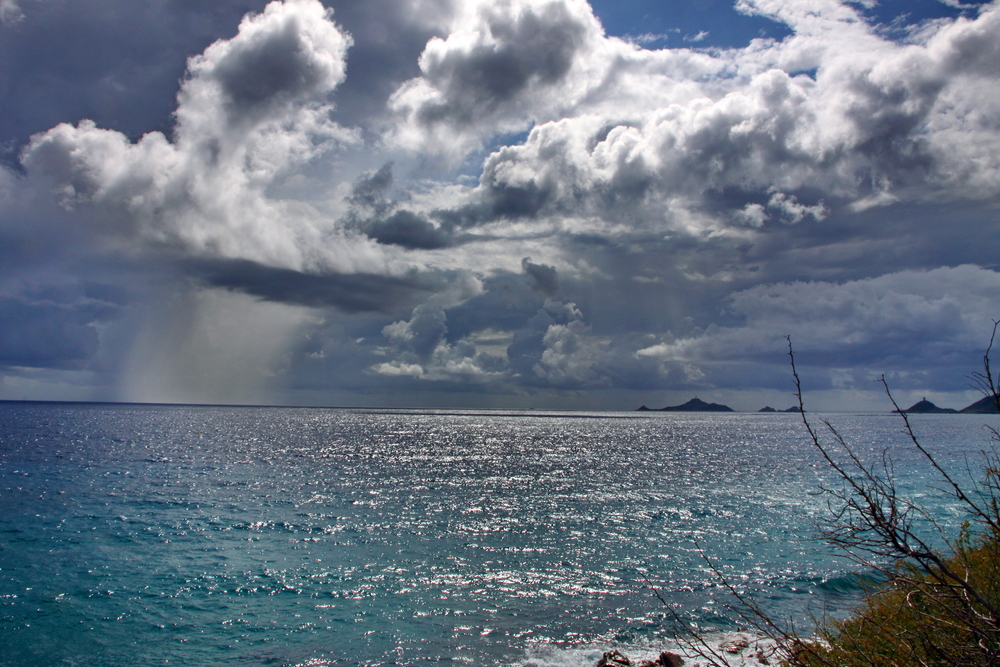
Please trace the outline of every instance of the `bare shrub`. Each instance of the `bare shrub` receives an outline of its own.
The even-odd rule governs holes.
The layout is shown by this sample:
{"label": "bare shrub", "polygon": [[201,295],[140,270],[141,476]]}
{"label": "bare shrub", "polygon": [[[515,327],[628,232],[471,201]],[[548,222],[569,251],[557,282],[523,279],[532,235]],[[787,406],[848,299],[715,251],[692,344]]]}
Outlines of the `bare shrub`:
{"label": "bare shrub", "polygon": [[[758,655],[758,662],[803,667],[827,666],[906,667],[913,665],[1000,665],[1000,458],[997,453],[1000,431],[990,426],[990,444],[982,454],[982,481],[961,485],[919,440],[906,413],[897,404],[883,375],[880,382],[903,423],[907,439],[943,489],[968,515],[957,536],[926,507],[901,494],[887,449],[874,461],[864,459],[828,420],[819,420],[823,428],[818,431],[806,410],[790,337],[789,355],[802,420],[810,441],[842,483],[836,488],[824,488],[829,510],[817,525],[820,539],[866,572],[877,573],[880,582],[846,621],[824,620],[806,636],[781,619],[774,618],[751,597],[740,592],[710,561],[709,565],[736,602],[731,607],[748,628],[771,641],[771,655]],[[687,650],[714,666],[730,665],[731,657],[686,625],[669,604],[659,598],[686,632],[678,638]],[[1000,322],[996,322],[983,361],[983,371],[972,374],[972,382],[1000,409],[1000,380],[991,367],[990,356]]]}

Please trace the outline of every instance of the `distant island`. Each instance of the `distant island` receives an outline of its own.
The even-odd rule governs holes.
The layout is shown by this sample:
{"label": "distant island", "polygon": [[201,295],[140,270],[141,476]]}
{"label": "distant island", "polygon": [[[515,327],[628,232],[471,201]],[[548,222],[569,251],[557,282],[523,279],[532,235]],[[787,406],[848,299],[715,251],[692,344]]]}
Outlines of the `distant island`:
{"label": "distant island", "polygon": [[998,412],[997,406],[992,396],[987,396],[960,410],[939,407],[925,398],[906,409],[902,410],[903,413],[910,414],[994,414]]}
{"label": "distant island", "polygon": [[[999,412],[992,396],[987,396],[960,410],[940,407],[925,398],[907,408],[900,411],[906,414],[995,414]],[[648,407],[643,405],[636,410],[641,412],[652,411],[675,412],[735,412],[731,407],[722,404],[706,402],[696,397],[683,404],[674,406],[669,406],[658,409]],[[761,413],[800,413],[800,406],[792,406],[783,410],[779,410],[770,406],[766,406],[757,411]]]}
{"label": "distant island", "polygon": [[921,398],[923,399],[901,412],[909,414],[958,414],[957,410],[949,408],[941,408],[925,398]]}
{"label": "distant island", "polygon": [[705,402],[696,397],[681,405],[664,407],[658,410],[649,408],[644,405],[637,409],[637,411],[657,411],[680,412],[735,412],[732,408],[721,404]]}
{"label": "distant island", "polygon": [[960,413],[967,414],[994,414],[998,412],[997,406],[993,396],[987,396],[961,410]]}

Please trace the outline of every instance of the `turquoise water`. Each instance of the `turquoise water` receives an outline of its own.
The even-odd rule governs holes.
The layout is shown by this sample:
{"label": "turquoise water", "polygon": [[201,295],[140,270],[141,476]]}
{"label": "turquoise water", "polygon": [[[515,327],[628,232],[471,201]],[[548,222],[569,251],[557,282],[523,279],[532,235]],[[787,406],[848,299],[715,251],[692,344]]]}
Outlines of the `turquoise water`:
{"label": "turquoise water", "polygon": [[[671,624],[650,584],[684,616],[704,628],[732,629],[738,622],[700,550],[773,613],[798,619],[847,604],[859,594],[849,564],[826,553],[812,538],[811,520],[824,510],[819,486],[832,480],[806,439],[798,415],[452,412],[0,403],[0,663],[7,665],[424,665],[455,662],[474,665],[589,664],[607,647],[656,649],[670,643]],[[934,415],[915,418],[916,427],[949,465],[959,470],[987,443],[983,416]],[[870,454],[903,441],[897,416],[831,415],[846,437]],[[898,474],[911,494],[932,494],[908,449],[893,450]],[[955,507],[927,497],[953,525],[963,518]]]}

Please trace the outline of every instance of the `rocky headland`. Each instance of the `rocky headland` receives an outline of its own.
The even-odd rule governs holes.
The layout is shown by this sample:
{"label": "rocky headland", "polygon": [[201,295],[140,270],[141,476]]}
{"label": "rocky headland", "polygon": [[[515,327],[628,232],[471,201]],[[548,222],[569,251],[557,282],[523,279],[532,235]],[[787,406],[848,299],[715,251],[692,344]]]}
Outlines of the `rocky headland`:
{"label": "rocky headland", "polygon": [[675,406],[669,406],[659,409],[652,409],[643,405],[636,411],[654,411],[677,412],[734,412],[733,409],[725,405],[714,403],[708,403],[696,397],[683,404]]}
{"label": "rocky headland", "polygon": [[961,410],[958,412],[965,414],[995,414],[999,411],[993,396],[987,396]]}
{"label": "rocky headland", "polygon": [[902,411],[907,414],[997,414],[998,410],[996,402],[992,396],[987,396],[960,410],[939,407],[925,398]]}
{"label": "rocky headland", "polygon": [[901,412],[909,414],[958,414],[957,410],[949,408],[941,408],[925,398],[921,398],[923,399]]}

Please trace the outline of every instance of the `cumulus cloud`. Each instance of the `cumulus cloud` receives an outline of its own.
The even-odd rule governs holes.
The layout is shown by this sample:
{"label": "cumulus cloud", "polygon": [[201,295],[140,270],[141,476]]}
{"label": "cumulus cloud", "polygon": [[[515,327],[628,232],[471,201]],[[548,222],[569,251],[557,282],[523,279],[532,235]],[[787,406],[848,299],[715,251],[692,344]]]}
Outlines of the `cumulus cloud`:
{"label": "cumulus cloud", "polygon": [[779,192],[773,192],[768,202],[768,208],[776,210],[787,223],[795,224],[809,217],[818,222],[822,221],[829,213],[828,209],[821,201],[818,205],[808,206],[799,203],[795,196]]}
{"label": "cumulus cloud", "polygon": [[590,349],[593,342],[589,335],[591,330],[581,320],[577,319],[565,324],[553,324],[548,327],[542,340],[545,349],[540,359],[533,368],[535,375],[554,386],[585,384],[593,381],[596,376],[592,366],[595,357],[599,355],[599,350]]}
{"label": "cumulus cloud", "polygon": [[591,330],[576,304],[547,299],[542,307],[515,334],[508,351],[508,355],[511,371],[519,381],[527,386],[573,388],[592,386],[600,382],[602,376],[594,368],[596,361],[601,357],[600,344],[591,334]]}
{"label": "cumulus cloud", "polygon": [[356,140],[352,134],[330,121],[331,93],[343,81],[350,38],[333,23],[331,15],[317,0],[289,0],[269,3],[262,13],[245,16],[235,37],[215,42],[202,54],[191,58],[177,98],[176,125],[172,141],[160,132],[150,132],[134,143],[117,131],[99,128],[86,119],[75,126],[65,123],[32,138],[21,159],[30,176],[47,179],[65,207],[89,216],[103,233],[122,245],[183,250],[197,255],[241,258],[298,270],[336,267],[351,270],[364,262],[363,251],[338,252],[336,244],[325,240],[321,219],[308,205],[269,198],[266,189],[288,172],[334,146]]}
{"label": "cumulus cloud", "polygon": [[[744,11],[766,15],[790,25],[795,34],[780,42],[756,42],[749,47],[710,54],[678,49],[647,51],[603,35],[590,13],[571,0],[507,3],[494,11],[480,7],[462,16],[448,39],[432,41],[423,55],[423,76],[401,88],[393,102],[405,114],[398,135],[406,145],[468,152],[487,132],[491,137],[535,125],[524,142],[499,148],[485,160],[479,186],[462,212],[467,223],[501,219],[568,216],[694,232],[717,231],[732,223],[759,228],[769,220],[791,223],[827,218],[832,201],[858,210],[909,199],[994,199],[1000,195],[1000,99],[997,95],[996,34],[1000,29],[1000,9],[993,3],[974,18],[931,24],[904,44],[879,35],[850,4],[829,0],[797,4],[768,0],[741,2]],[[493,61],[532,52],[532,40],[545,32],[533,27],[543,17],[562,37],[545,39],[560,67],[536,72],[511,61],[512,78],[493,82],[505,69]]]}
{"label": "cumulus cloud", "polygon": [[455,341],[448,341],[447,310],[483,293],[483,284],[477,277],[467,272],[455,277],[447,289],[436,294],[414,309],[409,320],[398,320],[382,328],[382,335],[390,344],[378,351],[390,359],[373,366],[370,370],[379,375],[416,377],[421,379],[480,383],[499,377],[500,360],[494,356],[478,352],[473,338],[468,336]]}
{"label": "cumulus cloud", "polygon": [[405,146],[425,149],[437,146],[440,151],[454,156],[477,146],[484,137],[499,133],[520,131],[532,117],[547,110],[550,114],[566,104],[565,96],[578,97],[585,92],[590,77],[585,60],[591,49],[603,46],[603,30],[585,0],[517,0],[503,3],[485,2],[464,3],[446,39],[436,38],[429,41],[420,57],[421,76],[406,83],[394,94],[390,105],[404,117],[396,138]]}
{"label": "cumulus cloud", "polygon": [[475,335],[449,340],[447,307],[420,305],[409,320],[400,320],[382,330],[390,344],[381,353],[389,358],[370,369],[382,375],[476,384],[506,384],[539,389],[666,389],[712,390],[742,387],[788,389],[786,335],[792,336],[801,363],[809,366],[813,384],[869,391],[871,380],[881,372],[895,373],[905,387],[917,381],[960,390],[970,368],[974,368],[993,323],[995,292],[1000,285],[1000,273],[971,265],[923,271],[909,270],[844,283],[822,282],[771,283],[736,292],[728,300],[728,309],[739,324],[724,326],[713,324],[682,335],[629,335],[598,333],[574,303],[548,299],[531,317],[518,323],[504,357],[476,350]]}
{"label": "cumulus cloud", "polygon": [[450,247],[459,242],[452,225],[431,222],[427,214],[402,207],[402,203],[391,198],[390,191],[394,181],[393,163],[389,162],[373,173],[363,174],[352,186],[351,193],[346,199],[351,208],[346,217],[347,227],[358,230],[380,244],[397,246],[410,250],[432,250]]}
{"label": "cumulus cloud", "polygon": [[[739,0],[738,10],[787,25],[782,40],[755,39],[736,49],[701,48],[696,26],[683,48],[645,48],[663,35],[627,40],[608,35],[585,0],[415,0],[336,4],[336,17],[317,0],[260,0],[256,12],[191,48],[170,121],[121,124],[107,116],[62,115],[19,143],[20,165],[0,169],[0,307],[9,325],[0,337],[0,365],[74,369],[93,367],[102,351],[133,341],[124,392],[140,396],[180,396],[191,385],[219,383],[238,362],[237,347],[208,364],[215,340],[255,328],[267,333],[241,346],[260,361],[246,383],[265,397],[286,372],[320,394],[324,387],[523,392],[733,388],[786,380],[783,335],[792,334],[802,355],[841,383],[858,369],[920,367],[963,377],[982,343],[997,285],[992,263],[995,211],[1000,189],[1000,2],[901,29],[872,25],[874,4],[831,0]],[[191,362],[159,388],[143,377],[141,349],[160,347],[151,315],[140,333],[125,331],[139,302],[169,314],[174,293],[185,295],[192,317],[163,344]],[[10,0],[0,0],[4,36],[44,29]],[[126,297],[93,298],[95,284],[130,284],[138,275],[147,279]],[[167,278],[177,289],[164,297],[148,286]],[[127,88],[127,78],[110,76],[108,86]],[[98,265],[121,263],[96,280]],[[44,286],[76,285],[63,293]]]}
{"label": "cumulus cloud", "polygon": [[[503,354],[478,349],[478,342],[496,337],[497,332],[491,328],[474,330],[459,337],[450,336],[447,311],[484,295],[481,282],[467,279],[464,284],[431,298],[428,302],[415,308],[410,319],[397,321],[385,327],[381,333],[391,344],[380,351],[391,359],[374,365],[371,370],[382,375],[415,377],[424,380],[458,382],[469,384],[510,384],[549,388],[584,388],[608,384],[606,370],[599,368],[607,357],[607,341],[593,335],[576,304],[549,299],[526,321],[516,321],[517,330],[509,336],[510,342]],[[555,272],[550,266],[532,264],[527,258],[524,266],[533,267],[547,287],[554,288]],[[501,334],[500,341],[509,338]]]}

